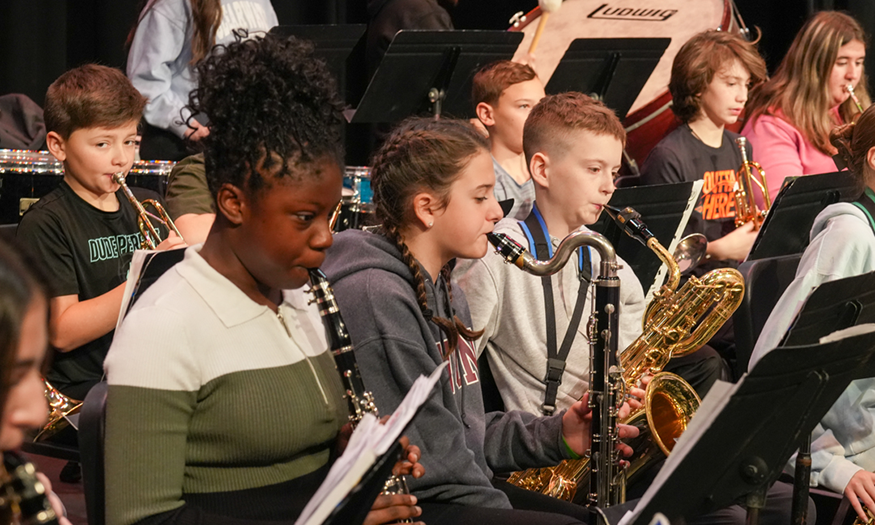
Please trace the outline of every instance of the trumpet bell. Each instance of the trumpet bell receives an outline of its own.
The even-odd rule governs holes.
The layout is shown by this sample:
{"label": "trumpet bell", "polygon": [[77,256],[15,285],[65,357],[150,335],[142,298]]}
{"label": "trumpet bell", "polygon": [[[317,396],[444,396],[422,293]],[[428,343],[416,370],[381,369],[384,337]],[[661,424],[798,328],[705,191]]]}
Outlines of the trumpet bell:
{"label": "trumpet bell", "polygon": [[686,274],[696,267],[706,255],[708,242],[706,237],[702,234],[698,233],[693,233],[681,239],[672,255],[680,270],[681,274]]}
{"label": "trumpet bell", "polygon": [[70,424],[69,417],[78,413],[81,409],[82,405],[82,401],[74,400],[66,396],[56,389],[44,378],[45,393],[48,403],[48,418],[46,422],[34,438],[34,442],[43,441],[58,433]]}

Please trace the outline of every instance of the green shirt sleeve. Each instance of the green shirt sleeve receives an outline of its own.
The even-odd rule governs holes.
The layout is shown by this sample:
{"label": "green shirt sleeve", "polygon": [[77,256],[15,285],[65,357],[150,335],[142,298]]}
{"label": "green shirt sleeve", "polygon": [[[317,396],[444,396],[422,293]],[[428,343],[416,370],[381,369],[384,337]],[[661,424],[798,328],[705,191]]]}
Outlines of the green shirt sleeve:
{"label": "green shirt sleeve", "polygon": [[186,158],[175,165],[170,175],[165,199],[168,211],[174,221],[184,214],[204,214],[215,213],[214,200],[209,190],[206,177],[204,158],[203,154],[197,154]]}

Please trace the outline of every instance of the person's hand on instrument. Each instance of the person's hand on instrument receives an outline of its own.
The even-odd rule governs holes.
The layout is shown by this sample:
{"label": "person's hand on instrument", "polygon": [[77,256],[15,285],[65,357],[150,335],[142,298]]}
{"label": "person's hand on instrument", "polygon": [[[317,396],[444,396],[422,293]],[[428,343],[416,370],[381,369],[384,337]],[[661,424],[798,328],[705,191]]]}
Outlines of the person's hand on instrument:
{"label": "person's hand on instrument", "polygon": [[53,492],[51,484],[47,476],[46,476],[41,472],[37,472],[36,475],[37,479],[43,484],[48,500],[57,517],[59,525],[72,525],[67,516],[66,508],[57,494]]}
{"label": "person's hand on instrument", "polygon": [[855,510],[864,523],[869,521],[863,505],[875,514],[875,474],[864,470],[860,470],[853,476],[844,489],[844,493]]}
{"label": "person's hand on instrument", "polygon": [[[388,523],[393,523],[398,521],[417,517],[422,514],[422,509],[418,506],[416,506],[417,500],[416,496],[405,494],[380,494],[375,501],[362,525],[378,525]],[[424,522],[415,522],[419,525],[424,525]]]}
{"label": "person's hand on instrument", "polygon": [[758,230],[754,230],[754,221],[749,221],[728,234],[719,239],[708,242],[707,253],[712,259],[721,260],[734,260],[741,261],[745,260],[758,234]]}
{"label": "person's hand on instrument", "polygon": [[156,248],[157,251],[171,250],[172,249],[179,248],[187,246],[184,240],[178,236],[171,230],[167,238],[162,241]]}
{"label": "person's hand on instrument", "polygon": [[[576,402],[564,414],[562,420],[562,436],[570,450],[579,456],[583,456],[590,447],[590,436],[592,420],[592,412],[588,405],[589,392]],[[624,439],[638,436],[638,429],[632,426],[619,424],[618,429],[619,438]],[[623,456],[629,457],[633,452],[630,446],[623,443],[618,443],[617,448]]]}

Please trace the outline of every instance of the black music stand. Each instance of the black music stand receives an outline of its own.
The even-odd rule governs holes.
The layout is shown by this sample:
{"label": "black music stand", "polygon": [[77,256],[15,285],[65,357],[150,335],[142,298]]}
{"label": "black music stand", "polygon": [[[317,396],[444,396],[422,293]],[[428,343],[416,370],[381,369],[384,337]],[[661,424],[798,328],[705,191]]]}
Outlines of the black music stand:
{"label": "black music stand", "polygon": [[[654,483],[635,509],[641,511],[629,524],[646,525],[657,511],[665,514],[670,521],[707,514],[740,500],[749,507],[749,519],[755,522],[758,508],[762,506],[768,487],[777,479],[788,459],[810,433],[851,381],[858,378],[875,376],[875,332],[868,332],[827,343],[792,347],[780,347],[765,355],[750,373],[740,380],[731,396],[698,439],[684,454],[678,454],[682,444],[676,447]],[[747,430],[741,437],[739,428]]]}
{"label": "black music stand", "polygon": [[[865,274],[823,283],[815,289],[808,298],[782,341],[781,346],[812,344],[826,334],[860,324],[875,322],[875,271]],[[794,479],[794,523],[805,523],[807,516],[807,500],[809,492],[810,464],[810,448],[811,442],[810,438],[801,444],[797,464]]]}
{"label": "black music stand", "polygon": [[366,24],[330,25],[290,25],[274,26],[269,33],[280,36],[293,36],[311,41],[315,46],[314,55],[324,60],[337,81],[342,94],[349,91],[347,84],[349,64],[349,58],[354,49],[360,49],[363,54],[363,36],[367,28]]}
{"label": "black music stand", "polygon": [[816,216],[828,205],[841,201],[851,201],[860,196],[860,190],[852,174],[847,171],[798,177],[787,182],[776,197],[750,252],[748,260],[760,259],[801,253],[809,243],[810,230]]}
{"label": "black music stand", "polygon": [[602,101],[615,112],[620,119],[624,119],[632,105],[649,78],[671,41],[670,38],[594,38],[590,39],[576,39],[572,41],[544,89],[549,94],[576,91],[586,93]]}
{"label": "black music stand", "polygon": [[471,84],[474,74],[483,66],[496,60],[511,59],[523,37],[522,32],[496,31],[430,31],[402,30],[395,35],[357,108],[348,119],[351,123],[376,123],[397,122],[409,116],[428,112],[436,116],[444,113],[457,117],[474,117],[470,100]]}
{"label": "black music stand", "polygon": [[[668,249],[674,237],[686,227],[686,223],[681,224],[693,190],[694,182],[677,183],[616,189],[608,204],[620,208],[631,207],[641,214],[641,219],[649,227],[660,243]],[[596,223],[589,228],[600,233],[614,246],[617,252],[632,268],[647,293],[647,289],[654,280],[662,264],[653,252],[625,233],[606,213],[602,213]]]}
{"label": "black music stand", "polygon": [[131,292],[131,296],[126,308],[121,317],[125,317],[133,305],[151,285],[155,283],[166,271],[179,262],[183,260],[185,252],[185,248],[178,248],[173,250],[153,251],[149,251],[145,253],[146,259],[143,264],[134,287]]}

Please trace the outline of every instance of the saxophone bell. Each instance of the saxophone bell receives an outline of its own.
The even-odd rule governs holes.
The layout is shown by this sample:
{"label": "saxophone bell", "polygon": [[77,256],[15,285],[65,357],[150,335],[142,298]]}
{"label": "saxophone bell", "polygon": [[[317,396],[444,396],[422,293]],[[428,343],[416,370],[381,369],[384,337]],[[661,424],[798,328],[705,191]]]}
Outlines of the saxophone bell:
{"label": "saxophone bell", "polygon": [[[157,200],[147,199],[141,202],[137,200],[126,183],[126,176],[122,171],[112,175],[113,181],[119,184],[130,204],[135,208],[138,218],[138,225],[143,238],[141,249],[155,250],[162,240],[153,220],[164,227],[169,231],[173,231],[182,241],[182,235],[163,206]],[[146,206],[151,206],[156,212],[147,211]]]}

